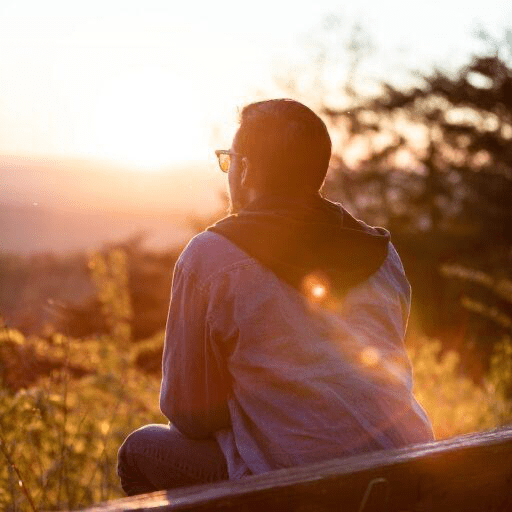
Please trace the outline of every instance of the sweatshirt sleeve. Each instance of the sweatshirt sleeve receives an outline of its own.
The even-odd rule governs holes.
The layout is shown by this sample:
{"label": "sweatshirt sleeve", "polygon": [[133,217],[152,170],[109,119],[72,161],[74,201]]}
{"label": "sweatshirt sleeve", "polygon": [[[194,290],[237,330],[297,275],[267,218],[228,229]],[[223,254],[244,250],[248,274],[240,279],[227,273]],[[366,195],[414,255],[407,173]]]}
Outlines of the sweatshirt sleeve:
{"label": "sweatshirt sleeve", "polygon": [[218,430],[229,427],[230,419],[227,403],[230,386],[229,376],[225,360],[221,356],[212,340],[207,318],[209,296],[207,290],[200,287],[196,274],[184,268],[179,260],[175,267],[165,337],[162,365],[162,380],[160,394],[160,408],[163,414],[186,436],[193,439],[204,439],[210,437]]}

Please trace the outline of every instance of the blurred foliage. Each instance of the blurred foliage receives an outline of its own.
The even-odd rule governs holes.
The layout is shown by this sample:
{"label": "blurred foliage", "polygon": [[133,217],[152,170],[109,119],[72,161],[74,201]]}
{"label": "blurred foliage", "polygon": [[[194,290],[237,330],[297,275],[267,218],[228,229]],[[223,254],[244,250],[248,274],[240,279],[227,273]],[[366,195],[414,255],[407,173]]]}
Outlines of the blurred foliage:
{"label": "blurred foliage", "polygon": [[[330,187],[349,205],[375,223],[387,224],[394,232],[445,232],[457,237],[493,240],[499,243],[512,243],[512,206],[510,199],[512,192],[512,87],[511,48],[507,46],[501,54],[476,56],[465,66],[454,73],[437,70],[430,76],[423,76],[419,85],[409,90],[401,90],[389,84],[382,84],[382,94],[370,99],[354,98],[349,109],[340,110],[325,108],[324,112],[338,129],[344,132],[343,144],[337,148]],[[346,160],[356,144],[362,149],[350,162]]]}
{"label": "blurred foliage", "polygon": [[[72,256],[42,255],[27,257],[9,254],[0,254],[0,309],[7,323],[27,334],[46,335],[54,329],[76,337],[112,333],[112,317],[103,315],[106,306],[103,300],[110,293],[114,293],[110,276],[115,268],[108,254],[119,249],[126,255],[126,277],[131,299],[131,312],[111,312],[116,315],[124,314],[131,319],[131,339],[141,340],[152,336],[165,325],[169,299],[172,268],[182,248],[178,247],[165,251],[150,251],[143,246],[144,236],[135,236],[123,242],[105,246],[102,250],[90,255],[83,253]],[[91,272],[91,266],[97,265],[97,272]],[[195,219],[195,225],[201,225],[201,220]]]}
{"label": "blurred foliage", "polygon": [[285,83],[287,90],[322,112],[334,141],[333,154],[324,192],[331,199],[342,202],[351,213],[371,224],[387,227],[402,259],[413,290],[413,308],[411,326],[416,333],[440,339],[443,346],[461,350],[475,346],[475,359],[484,358],[482,369],[474,362],[476,376],[480,376],[489,364],[494,340],[509,332],[508,324],[496,320],[512,316],[512,302],[490,305],[498,300],[484,284],[443,273],[442,268],[459,265],[487,274],[494,280],[512,281],[512,96],[512,30],[507,30],[501,39],[494,39],[483,31],[478,32],[481,50],[456,69],[436,69],[422,74],[411,69],[407,80],[404,68],[399,71],[403,81],[390,72],[385,80],[369,76],[367,63],[376,52],[370,37],[360,25],[347,29],[339,18],[329,17],[326,21],[313,48],[310,65],[292,71]]}
{"label": "blurred foliage", "polygon": [[58,256],[51,254],[38,254],[27,256],[0,253],[0,309],[4,315],[5,321],[27,333],[41,332],[48,324],[55,324],[62,320],[63,306],[70,304],[80,304],[89,299],[94,293],[94,287],[87,268],[87,258],[85,254]]}
{"label": "blurred foliage", "polygon": [[[45,337],[24,335],[16,330],[0,324],[0,368],[8,368],[0,373],[0,456],[4,461],[0,466],[0,509],[10,512],[30,509],[29,497],[38,509],[52,510],[77,508],[122,496],[116,473],[116,459],[119,446],[131,431],[149,422],[166,422],[158,408],[159,381],[163,331],[134,345],[127,336],[131,307],[127,275],[128,263],[126,253],[114,248],[106,256],[92,255],[90,268],[98,287],[98,294],[110,333],[102,335],[76,338],[54,332]],[[431,418],[438,438],[500,426],[512,422],[512,339],[506,335],[494,348],[489,369],[482,382],[477,384],[461,371],[459,354],[452,350],[443,351],[440,341],[429,339],[417,340],[410,352],[415,374],[415,394]],[[21,371],[13,371],[15,364],[24,365]],[[478,273],[477,279],[487,279]]]}
{"label": "blurred foliage", "polygon": [[130,341],[131,337],[130,321],[133,315],[129,291],[128,280],[127,257],[125,252],[119,249],[114,249],[109,252],[106,257],[100,253],[96,253],[90,258],[88,266],[91,271],[92,278],[97,290],[97,297],[101,304],[101,311],[110,331],[112,338],[124,344]]}
{"label": "blurred foliage", "polygon": [[[121,346],[119,341],[107,336],[88,339],[73,339],[57,334],[50,341],[39,338],[25,338],[18,332],[17,338],[23,338],[20,347],[37,345],[63,364],[58,369],[39,374],[37,382],[28,387],[15,391],[5,381],[0,387],[0,434],[9,455],[21,474],[24,486],[28,489],[38,508],[49,510],[70,509],[122,496],[116,473],[116,454],[121,443],[130,432],[148,422],[164,422],[165,418],[158,411],[159,381],[135,368],[132,360],[133,354]],[[18,484],[18,477],[5,460],[0,465],[0,510],[28,510],[28,506]],[[86,368],[87,374],[79,379],[69,371],[70,364]],[[0,344],[9,342],[3,337]]]}
{"label": "blurred foliage", "polygon": [[460,356],[455,350],[442,351],[442,344],[437,340],[423,339],[418,341],[415,348],[409,351],[414,370],[415,396],[427,412],[432,422],[436,438],[445,438],[460,434],[488,429],[512,423],[511,369],[512,361],[512,340],[505,336],[502,341],[495,345],[489,371],[479,386],[460,371]]}
{"label": "blurred foliage", "polygon": [[[137,368],[136,361],[142,351],[159,349],[164,341],[162,334],[138,345],[129,344],[130,295],[128,286],[126,253],[112,249],[105,258],[97,254],[92,257],[90,268],[98,288],[98,295],[110,334],[75,339],[55,332],[46,337],[26,337],[18,331],[3,325],[0,331],[0,439],[4,461],[0,466],[0,510],[29,510],[28,500],[22,489],[27,491],[38,509],[70,509],[122,496],[115,470],[117,451],[124,438],[133,430],[148,422],[166,422],[158,408],[159,379]],[[21,371],[16,371],[16,363],[21,364]]]}

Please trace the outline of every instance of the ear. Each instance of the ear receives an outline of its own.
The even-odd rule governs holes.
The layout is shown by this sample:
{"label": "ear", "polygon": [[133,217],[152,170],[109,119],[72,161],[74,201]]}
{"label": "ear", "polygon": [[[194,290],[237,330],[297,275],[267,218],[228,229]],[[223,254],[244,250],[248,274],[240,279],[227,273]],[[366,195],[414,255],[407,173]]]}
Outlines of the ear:
{"label": "ear", "polygon": [[251,186],[250,179],[250,171],[249,173],[250,168],[249,161],[247,157],[243,157],[242,160],[241,181],[241,185],[244,187],[249,187]]}

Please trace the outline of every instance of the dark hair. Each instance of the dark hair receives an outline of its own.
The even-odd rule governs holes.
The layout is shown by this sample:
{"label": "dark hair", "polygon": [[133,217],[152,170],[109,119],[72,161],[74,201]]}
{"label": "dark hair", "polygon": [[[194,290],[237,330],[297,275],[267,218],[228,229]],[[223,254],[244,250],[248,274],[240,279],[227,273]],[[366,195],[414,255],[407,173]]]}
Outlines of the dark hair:
{"label": "dark hair", "polygon": [[260,183],[265,191],[301,192],[318,191],[321,187],[326,175],[331,154],[331,140],[324,122],[310,109],[297,101],[289,99],[274,99],[248,104],[240,111],[240,125],[237,138],[237,151],[247,156],[260,173]]}

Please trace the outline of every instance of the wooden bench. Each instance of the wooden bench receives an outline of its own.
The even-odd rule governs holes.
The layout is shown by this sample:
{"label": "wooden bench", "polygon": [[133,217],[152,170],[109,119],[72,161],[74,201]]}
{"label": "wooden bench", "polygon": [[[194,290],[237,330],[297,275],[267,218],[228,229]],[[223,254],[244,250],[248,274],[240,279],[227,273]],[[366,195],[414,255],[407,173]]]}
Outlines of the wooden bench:
{"label": "wooden bench", "polygon": [[140,511],[198,511],[215,510],[219,511],[306,512],[340,511],[357,512],[411,512],[442,511],[457,512],[512,511],[512,427],[457,437],[451,439],[394,450],[382,451],[300,467],[275,471],[237,481],[197,486],[148,494],[112,501],[87,509],[88,512]]}

